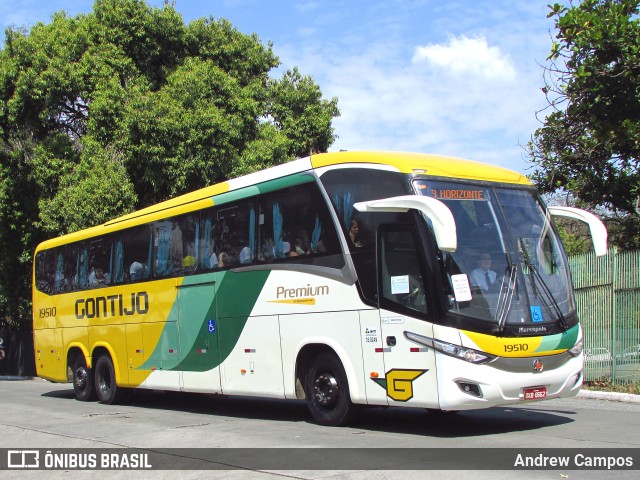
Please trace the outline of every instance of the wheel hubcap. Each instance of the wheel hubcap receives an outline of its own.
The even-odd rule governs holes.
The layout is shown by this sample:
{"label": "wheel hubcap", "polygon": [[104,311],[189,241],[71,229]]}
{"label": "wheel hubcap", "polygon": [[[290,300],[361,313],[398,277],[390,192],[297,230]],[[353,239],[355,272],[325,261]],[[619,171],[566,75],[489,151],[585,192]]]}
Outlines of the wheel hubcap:
{"label": "wheel hubcap", "polygon": [[74,380],[76,387],[80,390],[85,390],[83,389],[87,386],[88,380],[88,375],[86,369],[82,368],[80,368],[75,371]]}
{"label": "wheel hubcap", "polygon": [[103,368],[101,372],[99,386],[100,391],[106,396],[109,394],[111,385],[111,380],[110,373],[107,368]]}
{"label": "wheel hubcap", "polygon": [[328,373],[323,373],[317,377],[314,383],[314,396],[317,402],[324,408],[332,408],[337,402],[338,395],[339,391],[338,387],[338,383],[334,376]]}

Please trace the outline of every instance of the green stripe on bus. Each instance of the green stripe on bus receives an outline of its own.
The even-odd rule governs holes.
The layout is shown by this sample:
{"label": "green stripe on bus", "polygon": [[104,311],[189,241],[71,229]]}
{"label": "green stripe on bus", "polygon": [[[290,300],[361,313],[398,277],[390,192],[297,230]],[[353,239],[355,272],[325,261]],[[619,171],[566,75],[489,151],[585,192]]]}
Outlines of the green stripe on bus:
{"label": "green stripe on bus", "polygon": [[220,357],[222,362],[230,355],[238,341],[244,327],[271,272],[266,270],[237,273],[229,271],[224,274],[216,294],[218,301],[218,315],[220,326],[219,335]]}
{"label": "green stripe on bus", "polygon": [[565,332],[545,337],[542,338],[540,345],[536,351],[540,352],[544,352],[556,350],[567,350],[573,347],[577,341],[579,330],[579,325],[576,325]]}
{"label": "green stripe on bus", "polygon": [[250,186],[211,197],[215,205],[220,205],[233,202],[261,194],[267,193],[289,187],[311,182],[314,181],[314,177],[307,173],[301,173],[265,182],[254,186]]}
{"label": "green stripe on bus", "polygon": [[[178,327],[176,330],[174,322],[167,322],[164,328],[161,340],[150,357],[140,368],[149,370],[154,366],[162,365],[163,370],[204,372],[219,366],[230,354],[237,343],[242,331],[267,280],[270,271],[259,271],[236,273],[228,271],[200,276],[186,277],[180,288],[176,301],[171,310],[169,318],[177,318]],[[163,350],[167,347],[167,341],[171,344],[179,344],[179,354],[181,358],[175,358],[172,363]],[[179,338],[167,338],[177,334]]]}
{"label": "green stripe on bus", "polygon": [[214,203],[215,207],[216,206],[237,201],[246,198],[254,196],[260,193],[260,192],[257,186],[252,186],[236,190],[211,197]]}

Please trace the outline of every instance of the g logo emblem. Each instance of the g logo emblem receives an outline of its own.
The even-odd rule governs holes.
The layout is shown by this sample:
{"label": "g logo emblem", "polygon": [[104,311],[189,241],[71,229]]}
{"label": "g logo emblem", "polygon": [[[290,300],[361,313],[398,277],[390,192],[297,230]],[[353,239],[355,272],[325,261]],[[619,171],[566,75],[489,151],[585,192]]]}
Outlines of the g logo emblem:
{"label": "g logo emblem", "polygon": [[393,369],[386,372],[385,379],[371,379],[387,390],[387,396],[394,400],[405,402],[413,398],[413,381],[429,370],[411,370]]}

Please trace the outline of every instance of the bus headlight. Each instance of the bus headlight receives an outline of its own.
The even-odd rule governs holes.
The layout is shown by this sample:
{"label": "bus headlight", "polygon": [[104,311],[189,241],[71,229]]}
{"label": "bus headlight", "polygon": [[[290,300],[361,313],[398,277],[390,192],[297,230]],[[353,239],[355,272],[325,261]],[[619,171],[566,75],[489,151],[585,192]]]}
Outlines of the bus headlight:
{"label": "bus headlight", "polygon": [[430,347],[439,352],[475,364],[485,364],[493,361],[496,357],[487,353],[464,347],[439,340],[434,339],[410,332],[405,331],[404,334],[407,339],[423,346]]}
{"label": "bus headlight", "polygon": [[581,339],[570,349],[568,351],[572,356],[576,357],[580,355],[582,353],[583,349],[583,340]]}

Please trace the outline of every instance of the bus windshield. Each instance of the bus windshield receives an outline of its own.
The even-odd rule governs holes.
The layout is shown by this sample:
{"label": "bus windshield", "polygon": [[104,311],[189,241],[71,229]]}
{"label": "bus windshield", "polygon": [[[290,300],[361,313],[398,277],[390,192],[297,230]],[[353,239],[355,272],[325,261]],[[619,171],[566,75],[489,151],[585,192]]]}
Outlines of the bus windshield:
{"label": "bus windshield", "polygon": [[442,252],[440,259],[450,312],[493,323],[498,331],[511,327],[520,327],[520,333],[545,333],[549,324],[558,324],[562,330],[569,328],[568,321],[574,322],[575,303],[573,298],[567,261],[556,232],[552,227],[544,208],[533,190],[501,188],[443,181],[415,180],[414,185],[419,194],[433,197],[445,203],[452,213],[456,222],[458,245],[456,252],[450,253]]}

